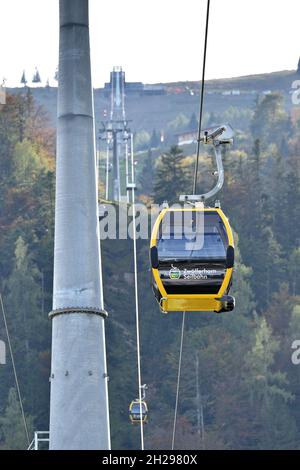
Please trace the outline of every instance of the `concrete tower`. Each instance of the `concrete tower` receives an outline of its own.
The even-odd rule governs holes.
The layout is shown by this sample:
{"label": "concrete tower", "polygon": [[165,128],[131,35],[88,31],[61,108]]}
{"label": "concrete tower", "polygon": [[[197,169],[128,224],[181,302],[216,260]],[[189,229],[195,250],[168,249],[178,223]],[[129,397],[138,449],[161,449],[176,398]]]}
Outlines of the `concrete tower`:
{"label": "concrete tower", "polygon": [[60,0],[60,28],[57,151],[55,227],[53,311],[49,314],[52,319],[52,353],[50,419],[50,449],[110,449],[110,444],[105,337],[104,324],[106,315],[103,304],[99,227],[98,222],[96,162],[95,151],[94,116],[90,58],[88,0]]}

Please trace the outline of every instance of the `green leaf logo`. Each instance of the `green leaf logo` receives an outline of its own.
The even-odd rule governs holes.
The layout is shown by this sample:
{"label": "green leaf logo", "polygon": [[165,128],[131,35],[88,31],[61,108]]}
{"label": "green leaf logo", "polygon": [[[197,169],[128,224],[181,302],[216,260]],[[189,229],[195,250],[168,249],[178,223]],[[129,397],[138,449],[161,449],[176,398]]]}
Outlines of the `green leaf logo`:
{"label": "green leaf logo", "polygon": [[169,275],[170,279],[179,279],[181,275],[181,273],[180,269],[177,268],[172,265],[171,265],[172,267],[169,272]]}

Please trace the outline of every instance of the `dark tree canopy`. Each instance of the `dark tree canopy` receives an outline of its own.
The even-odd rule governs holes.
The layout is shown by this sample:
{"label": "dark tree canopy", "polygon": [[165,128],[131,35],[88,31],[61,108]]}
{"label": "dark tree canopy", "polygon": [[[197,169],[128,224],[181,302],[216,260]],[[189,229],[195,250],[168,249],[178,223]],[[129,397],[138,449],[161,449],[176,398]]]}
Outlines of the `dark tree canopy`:
{"label": "dark tree canopy", "polygon": [[[298,124],[293,122],[285,108],[281,95],[273,93],[259,98],[251,108],[242,110],[232,106],[209,115],[211,121],[223,122],[234,121],[237,138],[234,146],[224,153],[226,185],[218,196],[235,232],[237,261],[233,284],[236,306],[234,312],[223,315],[188,314],[184,339],[176,447],[182,449],[297,449],[300,441],[300,368],[291,363],[292,341],[300,339],[300,141]],[[26,87],[19,95],[9,96],[0,113],[0,268],[1,286],[23,398],[24,407],[30,430],[47,430],[49,425],[49,388],[51,325],[47,317],[52,306],[55,143],[54,136],[44,112],[34,101],[32,91]],[[113,448],[133,449],[138,447],[139,430],[128,423],[128,403],[137,396],[135,308],[132,240],[102,240],[104,297],[109,316],[106,324],[112,440]],[[181,315],[163,316],[159,311],[149,285],[149,240],[138,240],[137,249],[143,382],[148,384],[149,423],[145,433],[147,449],[166,449],[170,447],[177,378]],[[195,157],[194,148],[173,146],[163,153],[157,148],[148,151],[154,133],[151,128],[137,133],[136,142],[139,146],[137,172],[139,196],[159,202],[178,202],[179,194],[191,192]],[[0,449],[23,449],[26,444],[10,359],[6,366],[0,365]],[[214,182],[212,154],[202,146],[199,169],[199,184],[212,188]],[[181,112],[167,130],[170,135],[187,126],[188,118]],[[5,341],[5,329],[0,315],[0,339]],[[117,205],[119,211],[128,209]],[[198,419],[198,409],[203,419]]]}

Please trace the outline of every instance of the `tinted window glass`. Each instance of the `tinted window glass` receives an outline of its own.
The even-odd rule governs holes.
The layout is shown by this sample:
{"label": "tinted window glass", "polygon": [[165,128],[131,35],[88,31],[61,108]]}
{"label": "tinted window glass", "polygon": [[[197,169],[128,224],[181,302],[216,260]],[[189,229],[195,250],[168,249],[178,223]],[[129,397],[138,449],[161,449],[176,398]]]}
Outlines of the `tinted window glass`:
{"label": "tinted window glass", "polygon": [[[134,403],[131,409],[131,413],[136,414],[140,414],[140,404],[138,403],[135,404]],[[145,407],[143,403],[142,406],[142,414],[144,414],[146,410],[145,411]]]}
{"label": "tinted window glass", "polygon": [[228,244],[226,231],[223,222],[217,213],[210,214],[205,214],[204,221],[204,235],[198,238],[194,232],[186,233],[182,230],[181,235],[178,231],[178,224],[175,233],[173,225],[170,228],[169,234],[165,236],[161,233],[158,243],[158,249],[159,259],[187,259],[218,260],[226,258],[226,251]]}
{"label": "tinted window glass", "polygon": [[160,239],[158,245],[159,258],[182,258],[221,259],[226,257],[226,250],[219,233],[212,231],[204,234],[204,242],[202,248],[198,249],[194,249],[193,246],[197,247],[197,243],[188,238],[176,239],[172,238],[168,239]]}

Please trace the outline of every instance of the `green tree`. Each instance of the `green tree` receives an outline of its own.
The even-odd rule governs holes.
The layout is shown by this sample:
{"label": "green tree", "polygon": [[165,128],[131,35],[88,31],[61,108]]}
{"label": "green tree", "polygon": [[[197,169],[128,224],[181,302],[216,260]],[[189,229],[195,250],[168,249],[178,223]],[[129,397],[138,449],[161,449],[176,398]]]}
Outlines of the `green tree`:
{"label": "green tree", "polygon": [[168,129],[173,132],[182,131],[186,129],[189,123],[189,120],[185,114],[181,113],[180,113],[170,122],[168,124]]}
{"label": "green tree", "polygon": [[190,120],[187,126],[187,130],[197,131],[198,129],[198,124],[199,126],[198,120],[195,113],[194,112],[191,116]]}
{"label": "green tree", "polygon": [[156,167],[156,173],[154,183],[155,202],[161,203],[168,200],[171,203],[178,202],[179,195],[188,193],[192,184],[188,170],[184,165],[184,160],[185,158],[181,149],[177,146],[172,146],[169,152],[162,155],[161,156]]}
{"label": "green tree", "polygon": [[[20,407],[20,405],[15,388],[10,388],[8,396],[8,403],[3,416],[0,416],[0,437],[1,443],[0,448],[3,450],[26,450],[28,447],[28,442]],[[27,414],[26,419],[29,434],[30,438],[33,434],[33,418]]]}
{"label": "green tree", "polygon": [[284,109],[283,96],[277,93],[272,93],[263,97],[263,100],[258,102],[254,112],[254,115],[251,124],[251,129],[254,139],[260,139],[264,148],[271,143],[275,143],[279,147],[281,143],[283,132],[287,139],[290,132],[290,124],[288,115]]}
{"label": "green tree", "polygon": [[18,336],[23,336],[23,346],[19,341],[19,346],[24,354],[32,347],[38,344],[41,338],[42,330],[38,336],[35,331],[35,322],[38,322],[41,328],[45,323],[45,318],[41,318],[40,312],[42,300],[41,297],[42,293],[41,284],[41,274],[32,260],[32,255],[28,252],[28,248],[22,237],[18,237],[15,246],[15,265],[13,270],[5,285],[5,289],[7,293],[6,297],[9,310],[14,317],[15,321],[14,330],[21,327],[22,333]]}
{"label": "green tree", "polygon": [[217,115],[216,114],[216,113],[212,111],[209,115],[208,120],[208,126],[213,126],[217,125],[219,120],[219,116]]}
{"label": "green tree", "polygon": [[143,130],[141,130],[134,135],[134,146],[136,150],[145,150],[149,145],[150,140],[151,136],[150,135],[147,131]]}
{"label": "green tree", "polygon": [[153,188],[154,182],[154,177],[155,173],[152,153],[151,149],[149,149],[145,158],[143,166],[142,171],[139,176],[139,180],[140,190],[141,193],[151,197],[153,196],[154,186]]}
{"label": "green tree", "polygon": [[[36,266],[26,244],[20,236],[16,242],[14,267],[10,275],[4,284],[4,297],[7,314],[9,331],[12,339],[12,345],[21,389],[26,398],[26,409],[32,416],[36,416],[38,420],[36,424],[40,424],[40,418],[46,419],[48,412],[48,397],[49,383],[47,379],[49,371],[45,374],[41,364],[41,354],[50,349],[50,326],[46,311],[43,312],[43,294],[41,273]],[[12,367],[7,367],[2,372],[4,380],[0,387],[0,395],[4,394],[5,385],[13,383]]]}
{"label": "green tree", "polygon": [[17,185],[26,185],[30,184],[34,181],[45,166],[46,163],[41,154],[38,150],[32,143],[27,140],[25,140],[16,144],[13,156],[13,162],[14,170],[13,175],[15,179]]}
{"label": "green tree", "polygon": [[259,448],[264,449],[293,448],[295,444],[297,432],[294,421],[290,415],[287,405],[293,400],[293,396],[288,389],[288,383],[286,374],[278,370],[274,370],[275,354],[280,350],[280,342],[272,336],[272,331],[265,319],[259,319],[254,344],[251,351],[246,355],[245,381],[250,394],[250,400],[256,431],[256,442],[253,443]]}
{"label": "green tree", "polygon": [[294,296],[299,295],[300,295],[300,274],[299,270],[300,262],[300,247],[299,247],[295,249],[289,254],[288,262],[289,270],[289,281],[290,289],[292,293]]}
{"label": "green tree", "polygon": [[159,147],[160,143],[160,137],[157,132],[156,129],[153,129],[152,134],[150,140],[150,149],[153,149]]}

